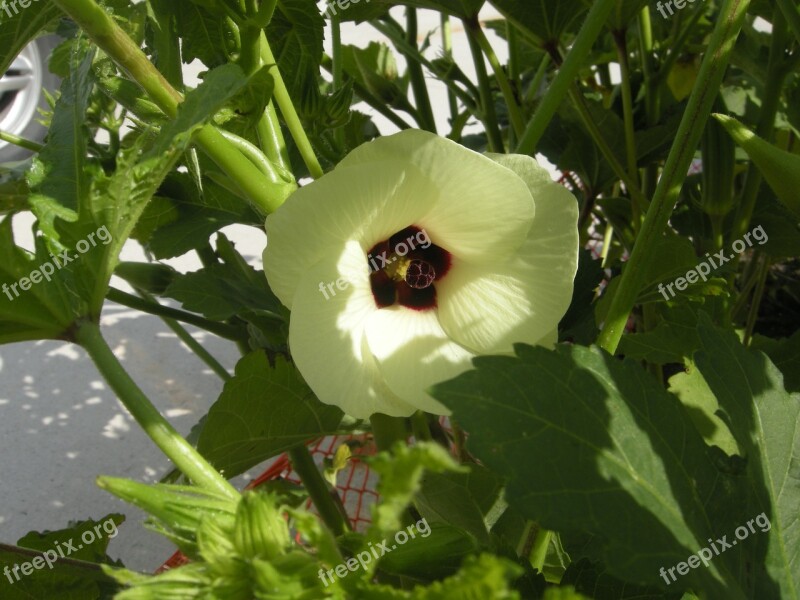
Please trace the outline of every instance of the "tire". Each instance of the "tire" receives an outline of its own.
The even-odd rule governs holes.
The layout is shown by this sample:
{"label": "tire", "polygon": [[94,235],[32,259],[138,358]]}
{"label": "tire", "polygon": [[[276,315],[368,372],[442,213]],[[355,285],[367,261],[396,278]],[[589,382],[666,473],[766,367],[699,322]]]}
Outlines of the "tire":
{"label": "tire", "polygon": [[[54,34],[36,39],[23,49],[16,60],[0,80],[0,130],[40,143],[44,140],[47,129],[38,122],[40,116],[39,109],[49,109],[44,91],[54,94],[60,85],[60,78],[50,72],[48,66],[49,58],[54,48],[63,40]],[[0,163],[24,160],[32,155],[32,152],[0,140]]]}

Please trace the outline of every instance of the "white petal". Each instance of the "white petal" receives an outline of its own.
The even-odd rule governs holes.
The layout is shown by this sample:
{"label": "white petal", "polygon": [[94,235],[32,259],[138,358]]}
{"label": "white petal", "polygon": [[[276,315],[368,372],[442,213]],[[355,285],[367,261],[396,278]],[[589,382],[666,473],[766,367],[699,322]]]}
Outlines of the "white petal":
{"label": "white petal", "polygon": [[427,394],[426,389],[434,384],[454,377],[470,368],[473,355],[447,337],[440,325],[435,310],[417,311],[398,306],[378,310],[370,315],[366,328],[366,336],[369,347],[378,362],[379,370],[391,390],[418,409],[437,414],[450,414],[447,408]]}
{"label": "white petal", "polygon": [[411,163],[442,190],[437,198],[425,198],[428,209],[420,224],[435,243],[458,257],[477,263],[488,262],[508,257],[523,243],[534,215],[534,208],[529,189],[513,171],[486,157],[445,138],[418,130],[407,130],[391,136],[382,137],[362,145],[349,154],[339,166],[368,165],[380,161],[390,161],[394,163]]}
{"label": "white petal", "polygon": [[[289,342],[292,355],[297,366],[307,383],[322,402],[338,406],[348,414],[357,418],[367,418],[376,411],[393,416],[409,416],[415,409],[390,392],[382,380],[374,360],[366,349],[364,329],[370,315],[377,311],[369,285],[367,265],[360,245],[350,241],[346,246],[339,246],[338,251],[312,267],[301,278],[293,304],[290,323]],[[335,285],[340,277],[348,284],[343,291]],[[326,293],[320,291],[320,283]]]}
{"label": "white petal", "polygon": [[[441,324],[449,336],[476,353],[511,352],[513,342],[537,343],[555,329],[568,308],[571,299],[578,258],[577,204],[574,196],[561,186],[551,181],[546,172],[538,167],[526,179],[530,183],[536,205],[536,214],[527,239],[515,257],[508,261],[492,265],[460,261],[454,263],[450,272],[437,284],[438,306]],[[534,161],[526,157],[507,157],[513,160]]]}
{"label": "white petal", "polygon": [[349,239],[361,242],[365,264],[367,251],[377,242],[419,220],[426,212],[426,204],[419,199],[436,195],[436,190],[427,179],[407,164],[385,162],[371,165],[337,169],[323,178],[297,191],[266,221],[267,245],[263,255],[264,269],[272,289],[284,305],[290,308],[301,276],[310,268]]}

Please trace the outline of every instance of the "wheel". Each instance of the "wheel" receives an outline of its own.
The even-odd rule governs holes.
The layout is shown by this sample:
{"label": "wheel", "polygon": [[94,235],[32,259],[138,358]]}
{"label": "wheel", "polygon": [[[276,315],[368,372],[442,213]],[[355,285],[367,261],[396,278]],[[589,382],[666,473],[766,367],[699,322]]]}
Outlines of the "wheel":
{"label": "wheel", "polygon": [[[36,39],[23,49],[0,80],[0,130],[37,142],[43,142],[47,129],[38,122],[39,108],[48,109],[44,89],[53,94],[60,86],[60,79],[48,70],[48,60],[52,51],[61,40],[58,36],[51,35]],[[8,162],[22,160],[30,156],[32,152],[0,140],[0,162]]]}

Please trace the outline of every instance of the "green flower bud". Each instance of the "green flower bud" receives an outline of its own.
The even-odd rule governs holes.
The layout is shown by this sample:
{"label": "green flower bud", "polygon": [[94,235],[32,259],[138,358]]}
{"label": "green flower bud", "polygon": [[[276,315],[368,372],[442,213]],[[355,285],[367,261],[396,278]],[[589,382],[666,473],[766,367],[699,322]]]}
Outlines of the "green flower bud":
{"label": "green flower bud", "polygon": [[290,544],[290,538],[288,526],[277,503],[277,496],[255,492],[245,493],[239,504],[237,511],[233,537],[236,550],[244,557],[248,559],[258,557],[270,559],[285,553]]}
{"label": "green flower bud", "polygon": [[353,83],[351,79],[340,89],[327,98],[326,107],[326,112],[328,119],[328,123],[330,127],[339,127],[347,123],[350,118],[350,108],[353,98]]}

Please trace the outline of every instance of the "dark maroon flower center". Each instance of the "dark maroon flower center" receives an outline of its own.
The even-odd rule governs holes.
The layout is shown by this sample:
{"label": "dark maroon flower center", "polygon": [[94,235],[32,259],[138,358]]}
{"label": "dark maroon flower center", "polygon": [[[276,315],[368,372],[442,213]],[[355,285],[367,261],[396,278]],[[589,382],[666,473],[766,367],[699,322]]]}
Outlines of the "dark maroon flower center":
{"label": "dark maroon flower center", "polygon": [[382,308],[396,304],[417,310],[426,310],[436,307],[436,291],[435,282],[441,280],[451,268],[451,254],[433,243],[424,230],[414,226],[409,226],[375,245],[369,252],[367,258],[370,271],[371,287],[377,306]]}

